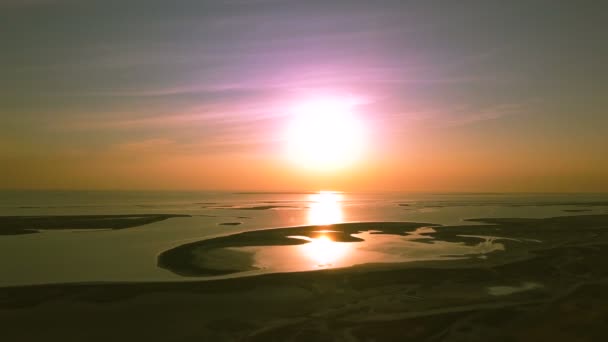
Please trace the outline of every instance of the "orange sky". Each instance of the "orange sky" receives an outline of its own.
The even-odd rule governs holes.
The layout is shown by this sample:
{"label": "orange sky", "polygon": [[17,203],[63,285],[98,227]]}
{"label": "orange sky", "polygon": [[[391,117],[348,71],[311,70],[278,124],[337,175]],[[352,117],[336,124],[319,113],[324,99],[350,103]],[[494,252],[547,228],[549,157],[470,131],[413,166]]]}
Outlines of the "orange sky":
{"label": "orange sky", "polygon": [[[606,23],[600,3],[580,6],[575,2],[556,5],[551,1],[468,2],[338,1],[134,1],[121,3],[120,11],[102,1],[0,1],[0,40],[4,42],[0,65],[0,189],[125,189],[252,190],[437,191],[608,192],[608,89],[602,77],[607,72],[608,46],[605,42]],[[340,170],[321,172],[295,165],[285,157],[287,130],[293,119],[292,105],[325,96],[356,100],[352,109],[366,129],[365,151],[356,163]]]}
{"label": "orange sky", "polygon": [[[516,141],[510,141],[509,134],[499,127],[493,128],[480,123],[477,127],[436,129],[431,131],[412,126],[406,138],[400,134],[375,134],[366,153],[353,165],[344,169],[325,171],[310,170],[289,162],[282,153],[283,141],[258,151],[210,154],[181,149],[166,141],[149,141],[145,143],[115,146],[107,150],[91,152],[74,149],[61,154],[52,153],[44,154],[44,150],[38,149],[2,160],[4,166],[0,171],[0,188],[53,189],[171,189],[194,190],[300,190],[335,189],[347,191],[487,191],[547,192],[607,191],[608,162],[601,158],[601,145],[589,144],[587,149],[581,152],[571,144],[584,142],[548,140],[544,137],[522,137]],[[496,132],[474,133],[481,129],[488,130],[497,129]]]}

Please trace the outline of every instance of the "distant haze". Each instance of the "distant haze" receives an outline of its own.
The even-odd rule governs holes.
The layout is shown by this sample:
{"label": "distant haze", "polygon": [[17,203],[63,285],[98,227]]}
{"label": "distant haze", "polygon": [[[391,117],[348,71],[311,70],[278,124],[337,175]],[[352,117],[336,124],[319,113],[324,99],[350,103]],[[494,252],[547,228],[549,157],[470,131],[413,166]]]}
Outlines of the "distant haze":
{"label": "distant haze", "polygon": [[[608,45],[606,41],[608,4],[601,1],[449,1],[294,0],[148,1],[4,0],[0,4],[0,189],[87,189],[292,190],[301,189],[449,191],[608,191]],[[368,138],[366,151],[354,165],[325,172],[308,170],[291,163],[285,155],[285,133],[290,121],[288,107],[304,99],[327,95],[359,99],[355,110],[366,126]]]}

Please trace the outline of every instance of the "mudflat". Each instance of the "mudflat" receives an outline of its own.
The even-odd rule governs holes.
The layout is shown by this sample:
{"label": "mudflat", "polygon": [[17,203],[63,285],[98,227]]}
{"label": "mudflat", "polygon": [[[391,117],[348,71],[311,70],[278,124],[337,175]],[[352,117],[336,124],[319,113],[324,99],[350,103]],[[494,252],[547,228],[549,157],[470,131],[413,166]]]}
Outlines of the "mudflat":
{"label": "mudflat", "polygon": [[[308,272],[266,274],[260,276],[208,281],[131,283],[65,284],[11,287],[0,289],[0,320],[3,324],[3,336],[10,340],[33,341],[37,340],[90,341],[124,340],[171,341],[209,340],[218,341],[248,340],[253,341],[389,341],[397,340],[436,341],[602,341],[607,332],[608,310],[608,268],[605,263],[608,257],[608,215],[586,215],[541,219],[478,219],[484,224],[446,227],[436,225],[432,234],[438,239],[469,241],[467,236],[492,234],[503,238],[507,249],[490,253],[485,257],[388,264],[370,264],[355,267]],[[231,245],[243,237],[229,237],[209,243]],[[267,234],[283,235],[268,229]]]}
{"label": "mudflat", "polygon": [[176,217],[187,217],[190,215],[164,214],[129,214],[125,215],[84,215],[62,216],[0,216],[0,235],[8,235],[29,234],[36,233],[40,230],[79,229],[83,230],[90,229],[122,229],[135,227]]}

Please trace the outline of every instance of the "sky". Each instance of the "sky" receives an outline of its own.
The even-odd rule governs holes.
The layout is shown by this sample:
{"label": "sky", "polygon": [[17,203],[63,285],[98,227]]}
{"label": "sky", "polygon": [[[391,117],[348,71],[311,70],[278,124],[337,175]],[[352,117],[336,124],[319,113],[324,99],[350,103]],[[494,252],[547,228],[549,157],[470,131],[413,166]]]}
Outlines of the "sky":
{"label": "sky", "polygon": [[[608,42],[608,5],[602,1],[495,1],[491,0],[435,1],[289,1],[271,0],[175,1],[1,0],[0,13],[0,189],[106,189],[249,190],[441,191],[608,192]],[[366,129],[365,149],[355,163],[337,170],[315,171],[291,163],[285,155],[286,135],[294,105],[324,96],[357,99],[353,110]]]}

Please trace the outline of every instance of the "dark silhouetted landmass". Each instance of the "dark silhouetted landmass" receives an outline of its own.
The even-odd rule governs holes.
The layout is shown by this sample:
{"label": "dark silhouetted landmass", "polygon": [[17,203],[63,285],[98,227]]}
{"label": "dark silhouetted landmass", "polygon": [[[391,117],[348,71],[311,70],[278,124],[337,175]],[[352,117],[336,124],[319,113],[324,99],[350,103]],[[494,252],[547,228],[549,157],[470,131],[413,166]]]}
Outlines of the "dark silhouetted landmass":
{"label": "dark silhouetted landmass", "polygon": [[264,210],[279,209],[283,208],[288,209],[295,209],[300,208],[295,206],[279,205],[262,205],[260,206],[240,207],[233,207],[219,208],[222,209],[245,210]]}
{"label": "dark silhouetted landmass", "polygon": [[163,214],[133,214],[131,215],[88,215],[66,216],[0,216],[0,235],[12,235],[36,233],[40,230],[74,229],[84,230],[89,229],[122,229],[136,227],[155,222],[162,221],[174,217],[188,217],[191,215]]}

